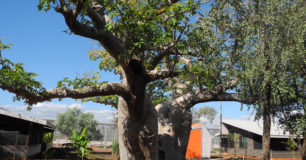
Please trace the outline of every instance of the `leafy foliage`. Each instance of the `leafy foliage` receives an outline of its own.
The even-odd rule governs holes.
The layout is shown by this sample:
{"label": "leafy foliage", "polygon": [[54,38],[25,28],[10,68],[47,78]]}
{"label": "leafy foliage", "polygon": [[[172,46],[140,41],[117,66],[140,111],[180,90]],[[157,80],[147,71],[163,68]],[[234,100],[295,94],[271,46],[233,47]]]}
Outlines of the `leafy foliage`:
{"label": "leafy foliage", "polygon": [[270,132],[271,116],[274,117],[277,113],[279,108],[294,103],[302,103],[305,98],[305,64],[306,60],[305,53],[305,37],[306,33],[304,20],[306,15],[304,2],[301,0],[294,1],[288,0],[276,1],[278,0],[264,1],[249,0],[247,1],[239,0],[235,1],[217,0],[213,4],[213,8],[210,13],[216,17],[215,23],[220,32],[229,37],[228,44],[232,53],[227,55],[231,63],[229,73],[235,76],[239,85],[236,88],[237,93],[241,94],[243,100],[247,101],[251,99],[256,112],[256,119],[263,118],[263,145],[263,159],[269,159],[270,153]]}
{"label": "leafy foliage", "polygon": [[[254,99],[255,106],[261,106],[267,92],[270,92],[269,101],[273,107],[269,112],[275,114],[275,107],[281,106],[291,103],[292,101],[301,102],[304,97],[305,69],[305,51],[304,38],[306,34],[305,23],[301,20],[305,18],[305,10],[302,0],[292,1],[288,0],[282,1],[233,1],[229,2],[221,0],[214,2],[213,7],[210,14],[216,16],[215,24],[221,32],[230,37],[228,43],[234,53],[228,55],[232,62],[231,71],[238,78],[239,84],[237,92],[242,94],[244,99]],[[262,113],[262,107],[256,107],[258,118]]]}
{"label": "leafy foliage", "polygon": [[[156,50],[151,46],[158,46],[168,44],[172,42],[174,37],[182,32],[186,29],[184,22],[189,20],[184,14],[196,14],[195,10],[197,9],[198,5],[193,1],[178,2],[173,5],[169,6],[165,5],[164,7],[160,8],[156,7],[163,3],[161,0],[149,2],[140,0],[142,1],[117,1],[117,3],[113,3],[113,1],[105,1],[106,13],[110,15],[111,21],[106,25],[107,29],[122,38],[127,48],[126,56],[138,56],[144,61],[149,60]],[[167,15],[174,15],[176,16],[167,17]]]}
{"label": "leafy foliage", "polygon": [[[123,60],[136,59],[140,60],[147,69],[151,70],[155,67],[152,63],[158,55],[163,54],[167,55],[156,65],[156,70],[164,70],[177,71],[181,73],[179,78],[175,79],[168,79],[164,82],[160,81],[153,82],[147,86],[148,91],[152,97],[154,105],[171,97],[175,97],[182,93],[192,90],[207,88],[211,88],[225,80],[226,67],[225,58],[221,51],[224,47],[225,43],[216,32],[212,24],[213,18],[207,18],[206,4],[202,4],[202,1],[195,1],[191,0],[183,1],[179,1],[172,4],[162,0],[154,1],[118,1],[106,0],[103,4],[103,13],[107,18],[105,28],[117,37],[123,44],[125,53],[121,54],[119,59]],[[99,68],[103,71],[109,71],[116,74],[120,74],[119,64],[107,51],[96,49],[89,53],[90,60],[100,60]],[[59,82],[58,87],[70,87],[77,88],[98,83],[96,78],[85,76],[71,80],[65,79]],[[87,7],[91,6],[90,1],[85,1],[85,5],[77,18],[80,23],[96,27],[103,27],[94,23],[88,13]],[[38,7],[47,11],[53,6],[55,8],[59,7],[60,2],[55,0],[40,0]],[[100,97],[96,97],[85,99],[86,100],[109,104],[117,104],[117,96],[111,96],[104,98]],[[71,9],[76,7],[77,2],[72,0],[65,0],[63,6]]]}
{"label": "leafy foliage", "polygon": [[74,146],[76,150],[80,159],[83,160],[86,156],[87,155],[90,153],[88,152],[92,149],[87,148],[87,146],[89,143],[89,139],[87,134],[86,133],[87,130],[85,126],[82,131],[80,135],[78,136],[75,130],[72,131],[72,137],[68,139],[71,140],[72,140],[73,148]]}
{"label": "leafy foliage", "polygon": [[43,139],[44,144],[48,145],[50,143],[53,141],[53,132],[48,132],[44,134]]}
{"label": "leafy foliage", "polygon": [[[60,81],[58,81],[57,86],[58,88],[69,87],[73,88],[74,89],[81,89],[88,86],[100,85],[108,82],[99,82],[100,76],[100,74],[97,70],[96,72],[84,73],[83,72],[82,76],[74,77],[76,78],[72,80],[67,77]],[[118,97],[115,95],[111,96],[107,96],[93,97],[85,98],[81,100],[82,102],[91,101],[104,104],[106,105],[110,105],[114,107],[116,107],[118,103]],[[106,63],[104,64],[108,64],[110,63]]]}
{"label": "leafy foliage", "polygon": [[102,138],[102,135],[99,130],[96,129],[97,123],[92,113],[83,113],[80,109],[76,108],[72,108],[62,113],[57,114],[56,122],[56,126],[57,128],[60,132],[68,137],[72,137],[72,132],[74,129],[77,134],[81,134],[83,128],[87,128],[87,131],[89,136],[88,138],[92,140],[98,140]]}
{"label": "leafy foliage", "polygon": [[103,51],[99,49],[95,50],[90,51],[88,55],[90,59],[91,60],[95,61],[100,60],[99,67],[100,70],[105,71],[112,72],[116,74],[120,73],[119,66],[116,62],[114,58],[113,58],[105,51]]}
{"label": "leafy foliage", "polygon": [[112,155],[113,154],[118,156],[119,154],[119,143],[116,139],[116,142],[115,140],[111,146],[112,151]]}
{"label": "leafy foliage", "polygon": [[300,138],[303,137],[306,133],[306,116],[305,112],[306,110],[305,105],[301,104],[302,103],[298,103],[296,104],[292,104],[284,106],[279,107],[278,110],[276,117],[278,118],[278,122],[281,127],[286,131],[295,136],[296,136],[296,140],[298,141],[298,144],[302,144],[302,140],[304,140]]}
{"label": "leafy foliage", "polygon": [[88,73],[83,73],[82,76],[79,76],[72,80],[71,80],[67,77],[57,83],[57,87],[59,88],[72,87],[74,89],[80,89],[89,86],[91,86],[99,84],[98,79],[99,81],[99,73],[97,72],[92,72]]}
{"label": "leafy foliage", "polygon": [[11,91],[13,89],[18,91],[16,92],[21,92],[21,94],[17,94],[13,99],[14,101],[18,100],[24,100],[26,104],[30,105],[29,106],[28,109],[31,109],[32,102],[26,99],[26,97],[30,97],[37,94],[46,95],[46,89],[42,87],[42,86],[41,82],[37,81],[34,79],[37,75],[37,74],[25,71],[22,63],[14,63],[8,59],[7,58],[3,58],[3,52],[5,49],[9,49],[12,44],[5,45],[0,42],[0,85],[2,89]]}
{"label": "leafy foliage", "polygon": [[47,148],[49,144],[51,144],[53,141],[53,135],[54,137],[53,132],[46,132],[48,133],[44,133],[43,138],[43,140],[42,138],[44,145],[45,143],[45,147],[46,147],[44,152],[45,158],[46,160],[47,158],[47,154],[48,148]]}

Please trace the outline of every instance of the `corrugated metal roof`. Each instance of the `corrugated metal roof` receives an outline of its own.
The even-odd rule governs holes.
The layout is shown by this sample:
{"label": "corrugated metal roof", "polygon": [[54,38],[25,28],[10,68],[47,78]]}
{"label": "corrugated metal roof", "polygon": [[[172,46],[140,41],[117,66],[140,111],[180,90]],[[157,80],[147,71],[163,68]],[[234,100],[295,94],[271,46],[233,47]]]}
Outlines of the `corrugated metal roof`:
{"label": "corrugated metal roof", "polygon": [[9,111],[8,110],[0,109],[0,115],[3,115],[15,118],[20,119],[27,121],[28,121],[40,124],[47,126],[47,121],[45,120],[39,119],[32,117],[23,115]]}
{"label": "corrugated metal roof", "polygon": [[[222,123],[230,125],[255,134],[263,136],[263,122],[262,120],[256,121],[238,120],[223,120]],[[289,133],[288,132],[284,132],[284,130],[280,128],[281,127],[274,123],[271,123],[271,133],[270,131],[271,136],[269,137],[274,138],[287,138],[289,137]]]}

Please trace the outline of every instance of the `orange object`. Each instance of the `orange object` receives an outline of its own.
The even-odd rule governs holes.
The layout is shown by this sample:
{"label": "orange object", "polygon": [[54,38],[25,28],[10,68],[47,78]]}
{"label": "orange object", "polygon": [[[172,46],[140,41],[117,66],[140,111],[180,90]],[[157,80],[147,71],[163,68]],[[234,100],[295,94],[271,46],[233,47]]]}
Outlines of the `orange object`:
{"label": "orange object", "polygon": [[201,147],[202,131],[201,126],[202,128],[202,124],[192,124],[192,127],[200,127],[197,129],[192,129],[190,133],[188,144],[188,145],[186,153],[186,158],[201,158],[201,152],[202,148]]}

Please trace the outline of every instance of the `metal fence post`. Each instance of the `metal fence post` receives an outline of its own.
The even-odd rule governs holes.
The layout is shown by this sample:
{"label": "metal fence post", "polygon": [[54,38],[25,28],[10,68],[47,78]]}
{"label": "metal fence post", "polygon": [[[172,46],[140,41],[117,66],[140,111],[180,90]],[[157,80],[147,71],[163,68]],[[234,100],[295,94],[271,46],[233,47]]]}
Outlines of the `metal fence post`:
{"label": "metal fence post", "polygon": [[17,130],[15,144],[15,148],[13,156],[13,159],[15,160],[15,156],[16,157],[15,155],[17,150],[18,139],[18,136],[19,132]]}

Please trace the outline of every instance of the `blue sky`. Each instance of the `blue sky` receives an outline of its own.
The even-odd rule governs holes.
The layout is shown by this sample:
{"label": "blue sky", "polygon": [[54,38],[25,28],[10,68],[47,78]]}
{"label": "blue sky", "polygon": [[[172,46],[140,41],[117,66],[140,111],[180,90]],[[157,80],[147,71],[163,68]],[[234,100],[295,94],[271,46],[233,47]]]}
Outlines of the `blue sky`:
{"label": "blue sky", "polygon": [[[88,52],[92,49],[97,46],[96,42],[90,39],[74,35],[69,35],[63,32],[67,27],[62,16],[52,10],[47,13],[43,11],[39,12],[36,6],[39,1],[29,1],[11,0],[9,1],[3,1],[0,6],[1,23],[0,28],[0,36],[4,43],[13,43],[12,48],[4,52],[4,57],[8,58],[14,62],[22,62],[26,71],[38,74],[37,80],[41,81],[46,88],[49,89],[56,87],[56,82],[66,77],[74,78],[77,74],[98,70],[98,63],[90,61],[88,57]],[[94,113],[96,118],[100,121],[108,121],[113,117],[112,114],[115,110],[110,107],[88,102],[83,104],[77,101],[70,99],[65,99],[62,101],[55,100],[34,106],[32,112],[25,111],[23,102],[12,102],[13,94],[0,90],[0,107],[24,114],[40,117],[55,118],[56,113],[61,112],[70,107],[78,107],[86,111]],[[250,116],[251,111],[244,110],[240,111],[241,106],[240,103],[230,102],[223,102],[223,116],[230,118],[244,118]],[[106,81],[119,81],[118,76],[106,72],[101,75],[102,79]],[[197,104],[196,108],[203,106],[210,106],[215,107],[219,113],[220,102],[210,102],[212,103]]]}

